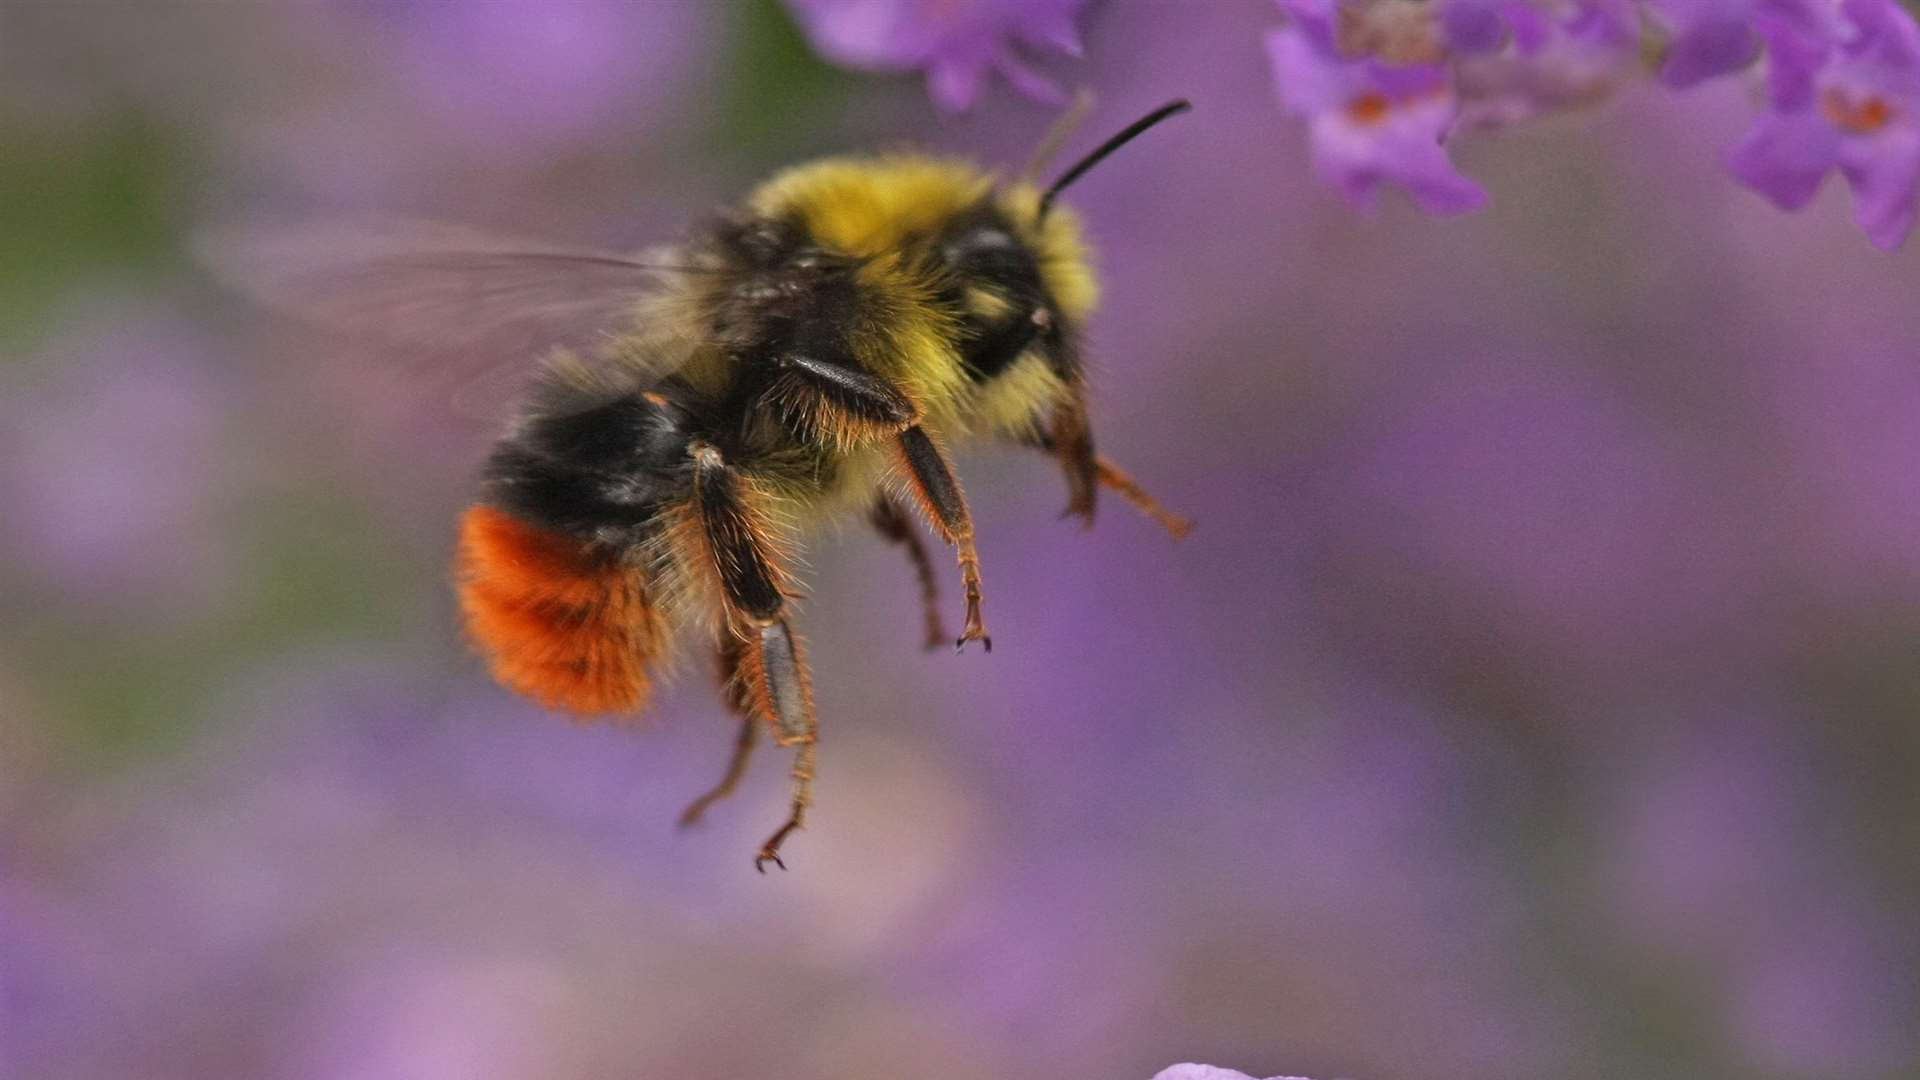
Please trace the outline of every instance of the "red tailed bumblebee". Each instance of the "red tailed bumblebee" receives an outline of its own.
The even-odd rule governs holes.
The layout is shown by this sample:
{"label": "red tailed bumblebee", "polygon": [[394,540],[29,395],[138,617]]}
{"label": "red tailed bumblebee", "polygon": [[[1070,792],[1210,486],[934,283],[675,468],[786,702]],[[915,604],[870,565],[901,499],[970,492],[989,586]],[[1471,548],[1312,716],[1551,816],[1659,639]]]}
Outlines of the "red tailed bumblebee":
{"label": "red tailed bumblebee", "polygon": [[1111,488],[1180,536],[1188,527],[1093,449],[1079,339],[1097,295],[1077,219],[1054,202],[1061,191],[1130,139],[1188,106],[1176,100],[1120,131],[1042,190],[1026,175],[1007,181],[963,163],[914,154],[824,159],[781,172],[683,243],[636,257],[504,242],[465,230],[419,224],[237,231],[212,239],[212,258],[234,284],[277,306],[337,324],[474,355],[514,351],[534,385],[485,465],[481,499],[461,519],[455,580],[469,635],[500,683],[543,704],[584,717],[633,713],[645,707],[659,663],[677,639],[714,641],[740,737],[723,780],[682,815],[688,824],[735,787],[763,728],[794,753],[791,813],[755,856],[762,869],[806,818],[815,771],[817,724],[804,645],[793,629],[793,535],[827,517],[861,514],[908,555],[918,573],[929,645],[944,641],[933,568],[912,521],[917,512],[956,553],[966,605],[959,641],[990,649],[972,520],[947,447],[972,436],[1005,438],[1052,456],[1066,474],[1070,513],[1091,522],[1098,487]]}

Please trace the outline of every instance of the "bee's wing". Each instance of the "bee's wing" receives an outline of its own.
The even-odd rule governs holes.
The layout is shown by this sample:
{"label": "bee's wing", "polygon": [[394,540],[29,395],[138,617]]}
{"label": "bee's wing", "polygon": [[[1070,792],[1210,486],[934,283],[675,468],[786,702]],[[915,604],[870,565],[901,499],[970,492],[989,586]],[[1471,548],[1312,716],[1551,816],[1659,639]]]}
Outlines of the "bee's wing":
{"label": "bee's wing", "polygon": [[197,254],[220,281],[271,309],[332,330],[370,339],[410,367],[453,382],[462,411],[493,412],[491,406],[514,395],[541,360],[564,348],[573,359],[590,364],[618,362],[628,378],[655,379],[668,374],[684,360],[685,349],[645,347],[640,323],[644,301],[661,289],[664,274],[686,270],[613,253],[543,245],[434,222],[380,219],[318,225],[238,226],[209,230],[198,239]]}

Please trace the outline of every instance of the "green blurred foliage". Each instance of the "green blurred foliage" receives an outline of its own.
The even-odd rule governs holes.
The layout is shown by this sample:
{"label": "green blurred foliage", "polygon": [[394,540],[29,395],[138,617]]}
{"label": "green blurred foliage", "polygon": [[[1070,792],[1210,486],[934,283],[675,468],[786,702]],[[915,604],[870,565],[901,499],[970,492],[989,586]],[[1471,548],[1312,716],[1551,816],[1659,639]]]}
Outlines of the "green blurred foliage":
{"label": "green blurred foliage", "polygon": [[717,151],[756,171],[800,153],[862,83],[857,76],[826,64],[808,45],[800,31],[777,0],[749,0],[733,7],[732,55],[725,67],[717,110],[711,125]]}
{"label": "green blurred foliage", "polygon": [[131,110],[69,126],[54,127],[0,114],[0,235],[7,239],[0,247],[0,347],[19,348],[45,330],[49,315],[67,290],[86,283],[97,287],[102,279],[142,278],[163,269],[179,250],[176,212],[189,150],[181,133],[171,131],[141,113]]}

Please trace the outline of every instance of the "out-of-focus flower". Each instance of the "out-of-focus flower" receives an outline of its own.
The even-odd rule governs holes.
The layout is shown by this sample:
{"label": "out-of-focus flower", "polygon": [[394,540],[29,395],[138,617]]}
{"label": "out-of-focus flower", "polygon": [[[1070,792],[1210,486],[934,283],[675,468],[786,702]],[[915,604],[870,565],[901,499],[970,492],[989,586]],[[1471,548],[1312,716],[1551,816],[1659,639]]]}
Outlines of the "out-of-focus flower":
{"label": "out-of-focus flower", "polygon": [[1725,1011],[1726,1027],[1739,1052],[1763,1074],[1814,1076],[1894,1076],[1910,1069],[1920,1048],[1911,1019],[1916,1001],[1900,925],[1849,900],[1828,895],[1795,898],[1790,916],[1740,950],[1733,964],[1733,995]]}
{"label": "out-of-focus flower", "polygon": [[1268,46],[1282,106],[1308,120],[1315,167],[1323,179],[1361,206],[1370,205],[1383,183],[1403,185],[1422,209],[1440,215],[1479,209],[1488,201],[1484,190],[1456,170],[1441,146],[1457,115],[1458,102],[1445,66],[1431,62],[1396,64],[1377,57],[1423,55],[1419,36],[1398,26],[1383,26],[1378,37],[1367,38],[1378,53],[1353,59],[1340,43],[1353,37],[1354,26],[1341,24],[1334,0],[1289,0],[1290,26],[1269,33]]}
{"label": "out-of-focus flower", "polygon": [[0,528],[0,559],[20,569],[31,585],[58,590],[69,599],[177,613],[196,611],[215,595],[226,554],[218,518],[227,463],[221,452],[219,430],[225,393],[203,360],[211,345],[188,326],[171,316],[102,312],[98,324],[84,324],[23,366],[44,376],[25,376],[1,395],[0,497],[11,510]]}
{"label": "out-of-focus flower", "polygon": [[1636,71],[1640,33],[1636,13],[1629,0],[1583,0],[1568,7],[1550,10],[1527,2],[1504,3],[1498,9],[1509,47],[1470,53],[1461,51],[1455,66],[1455,86],[1462,103],[1459,127],[1492,127],[1518,122],[1546,112],[1573,108],[1602,101]]}
{"label": "out-of-focus flower", "polygon": [[549,151],[556,143],[602,136],[670,103],[697,66],[690,59],[705,27],[699,4],[627,4],[616,0],[492,0],[474,5],[385,1],[352,5],[356,11],[375,13],[379,44],[390,50],[390,69],[410,100],[421,104],[436,127],[456,127],[477,142],[520,143],[529,154]]}
{"label": "out-of-focus flower", "polygon": [[1269,35],[1268,45],[1282,106],[1308,120],[1316,167],[1324,179],[1364,206],[1383,183],[1401,184],[1428,213],[1449,214],[1478,209],[1488,201],[1484,189],[1456,171],[1443,146],[1460,128],[1495,126],[1603,99],[1633,69],[1639,40],[1636,15],[1628,0],[1586,0],[1551,6],[1520,0],[1438,0],[1432,4],[1401,0],[1279,0],[1290,25]]}
{"label": "out-of-focus flower", "polygon": [[1754,28],[1753,0],[1646,0],[1646,6],[1670,35],[1659,77],[1666,85],[1678,89],[1694,86],[1707,79],[1741,70],[1757,59],[1760,43]]}
{"label": "out-of-focus flower", "polygon": [[1856,218],[1872,243],[1886,250],[1900,246],[1914,225],[1916,182],[1920,177],[1920,26],[1891,0],[1844,0],[1839,25],[1810,29],[1803,20],[1761,19],[1771,58],[1769,110],[1728,158],[1734,176],[1784,209],[1797,210],[1810,202],[1828,173],[1837,168],[1854,191]]}
{"label": "out-of-focus flower", "polygon": [[1911,466],[1920,456],[1920,373],[1912,364],[1910,345],[1894,338],[1864,336],[1852,327],[1831,329],[1822,339],[1832,351],[1794,357],[1793,362],[1777,365],[1768,389],[1788,451],[1776,480],[1782,495],[1778,513],[1814,540],[1800,547],[1797,573],[1813,593],[1840,604],[1860,604],[1868,595],[1883,603],[1891,596],[1920,596],[1920,552],[1911,539],[1920,532],[1920,476]]}
{"label": "out-of-focus flower", "polygon": [[1660,756],[1636,761],[1605,797],[1620,805],[1601,811],[1601,845],[1621,946],[1691,970],[1719,972],[1711,1006],[1722,1011],[1729,1041],[1761,1075],[1826,1076],[1895,1075],[1914,1057],[1912,986],[1899,973],[1911,967],[1909,937],[1857,883],[1863,868],[1827,843],[1820,798],[1823,786],[1809,737],[1811,713],[1793,716],[1763,696],[1717,705],[1669,702],[1641,706],[1662,728]]}
{"label": "out-of-focus flower", "polygon": [[[1422,209],[1441,215],[1476,209],[1486,203],[1486,192],[1454,168],[1443,147],[1461,128],[1497,126],[1603,99],[1637,67],[1642,13],[1631,0],[1433,0],[1278,0],[1290,23],[1267,38],[1282,105],[1309,122],[1314,161],[1321,176],[1364,207],[1384,183],[1403,185]],[[1728,161],[1736,177],[1785,209],[1797,209],[1812,200],[1826,174],[1838,168],[1855,192],[1859,224],[1877,247],[1896,248],[1912,228],[1920,159],[1920,26],[1893,0],[1646,0],[1643,8],[1672,34],[1660,78],[1676,89],[1744,69],[1766,48],[1771,83],[1769,111]]]}
{"label": "out-of-focus flower", "polygon": [[[1236,1071],[1203,1064],[1178,1064],[1161,1071],[1151,1080],[1256,1080],[1247,1074]],[[1268,1080],[1306,1080],[1299,1077],[1273,1077]]]}
{"label": "out-of-focus flower", "polygon": [[1024,94],[1048,102],[1061,98],[1059,87],[1023,60],[1022,49],[1079,55],[1081,49],[1074,19],[1086,0],[787,0],[815,47],[830,60],[852,67],[880,71],[926,70],[930,95],[939,106],[952,112],[967,109],[976,99],[989,72],[998,72]]}
{"label": "out-of-focus flower", "polygon": [[1404,648],[1430,658],[1490,631],[1479,616],[1439,634],[1428,626],[1417,639],[1399,639],[1399,612],[1428,589],[1437,597],[1460,589],[1501,613],[1488,623],[1518,635],[1509,647],[1570,664],[1630,662],[1647,671],[1686,643],[1709,640],[1730,648],[1734,639],[1711,629],[1753,589],[1758,558],[1736,540],[1747,519],[1711,498],[1713,476],[1689,467],[1663,441],[1661,432],[1606,383],[1515,356],[1458,362],[1408,381],[1406,394],[1381,399],[1382,411],[1356,420],[1351,462],[1344,465],[1321,513],[1332,544],[1322,573],[1341,582],[1337,618],[1363,618],[1374,648]]}

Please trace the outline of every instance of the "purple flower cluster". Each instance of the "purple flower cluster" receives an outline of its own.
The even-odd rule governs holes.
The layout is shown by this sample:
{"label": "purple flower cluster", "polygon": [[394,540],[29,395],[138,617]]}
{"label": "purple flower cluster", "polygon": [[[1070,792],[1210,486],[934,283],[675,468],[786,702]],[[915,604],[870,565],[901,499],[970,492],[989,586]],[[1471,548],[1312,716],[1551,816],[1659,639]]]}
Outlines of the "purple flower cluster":
{"label": "purple flower cluster", "polygon": [[1754,21],[1769,55],[1768,110],[1728,160],[1738,179],[1788,211],[1807,205],[1830,170],[1839,169],[1853,191],[1857,221],[1876,247],[1897,248],[1914,226],[1916,182],[1920,175],[1920,133],[1915,114],[1920,105],[1920,31],[1911,15],[1890,0],[1830,0],[1815,10],[1763,11]]}
{"label": "purple flower cluster", "polygon": [[1912,228],[1920,142],[1913,115],[1920,104],[1920,27],[1894,0],[1602,0],[1277,0],[1289,23],[1268,37],[1281,104],[1308,122],[1315,164],[1324,179],[1364,206],[1384,184],[1401,185],[1424,210],[1442,215],[1477,209],[1486,202],[1486,192],[1455,169],[1443,148],[1463,128],[1501,125],[1600,99],[1642,67],[1644,27],[1655,28],[1661,83],[1678,90],[1766,63],[1768,110],[1727,163],[1737,179],[1787,210],[1810,203],[1826,174],[1838,168],[1854,191],[1859,222],[1873,244],[1896,248]]}
{"label": "purple flower cluster", "polygon": [[1635,10],[1627,0],[1578,0],[1558,6],[1482,0],[1278,0],[1289,24],[1269,34],[1268,43],[1281,104],[1309,123],[1314,160],[1324,179],[1357,203],[1368,206],[1381,186],[1390,183],[1404,187],[1425,211],[1444,214],[1480,209],[1487,201],[1485,191],[1454,168],[1443,147],[1462,128],[1495,126],[1605,97],[1634,67],[1640,37]]}
{"label": "purple flower cluster", "polygon": [[[1202,1064],[1180,1064],[1168,1068],[1155,1075],[1154,1080],[1256,1080],[1254,1078],[1238,1071]],[[1275,1077],[1270,1080],[1305,1080],[1298,1077]]]}
{"label": "purple flower cluster", "polygon": [[1617,0],[1581,0],[1582,6],[1562,13],[1482,0],[1280,0],[1290,22],[1267,36],[1282,105],[1309,122],[1314,165],[1322,178],[1365,206],[1387,182],[1403,186],[1423,209],[1441,215],[1484,207],[1486,192],[1454,168],[1443,147],[1451,133],[1465,124],[1491,125],[1526,116],[1553,102],[1583,100],[1603,92],[1632,53],[1631,13]]}
{"label": "purple flower cluster", "polygon": [[[1660,83],[1676,91],[1765,66],[1767,111],[1727,161],[1736,179],[1787,210],[1809,203],[1827,174],[1837,169],[1853,189],[1860,225],[1879,248],[1898,247],[1912,227],[1920,154],[1920,28],[1897,0],[1276,0],[1287,22],[1266,37],[1280,103],[1308,124],[1313,164],[1320,177],[1360,206],[1370,206],[1383,186],[1400,186],[1425,211],[1446,216],[1482,208],[1487,191],[1455,168],[1446,148],[1459,131],[1502,126],[1605,99],[1656,61]],[[1022,54],[1047,51],[1080,54],[1074,21],[1085,0],[788,0],[821,54],[852,67],[888,71],[925,70],[933,99],[948,111],[968,108],[995,71],[1031,97],[1057,101],[1058,86],[1030,66]]]}

